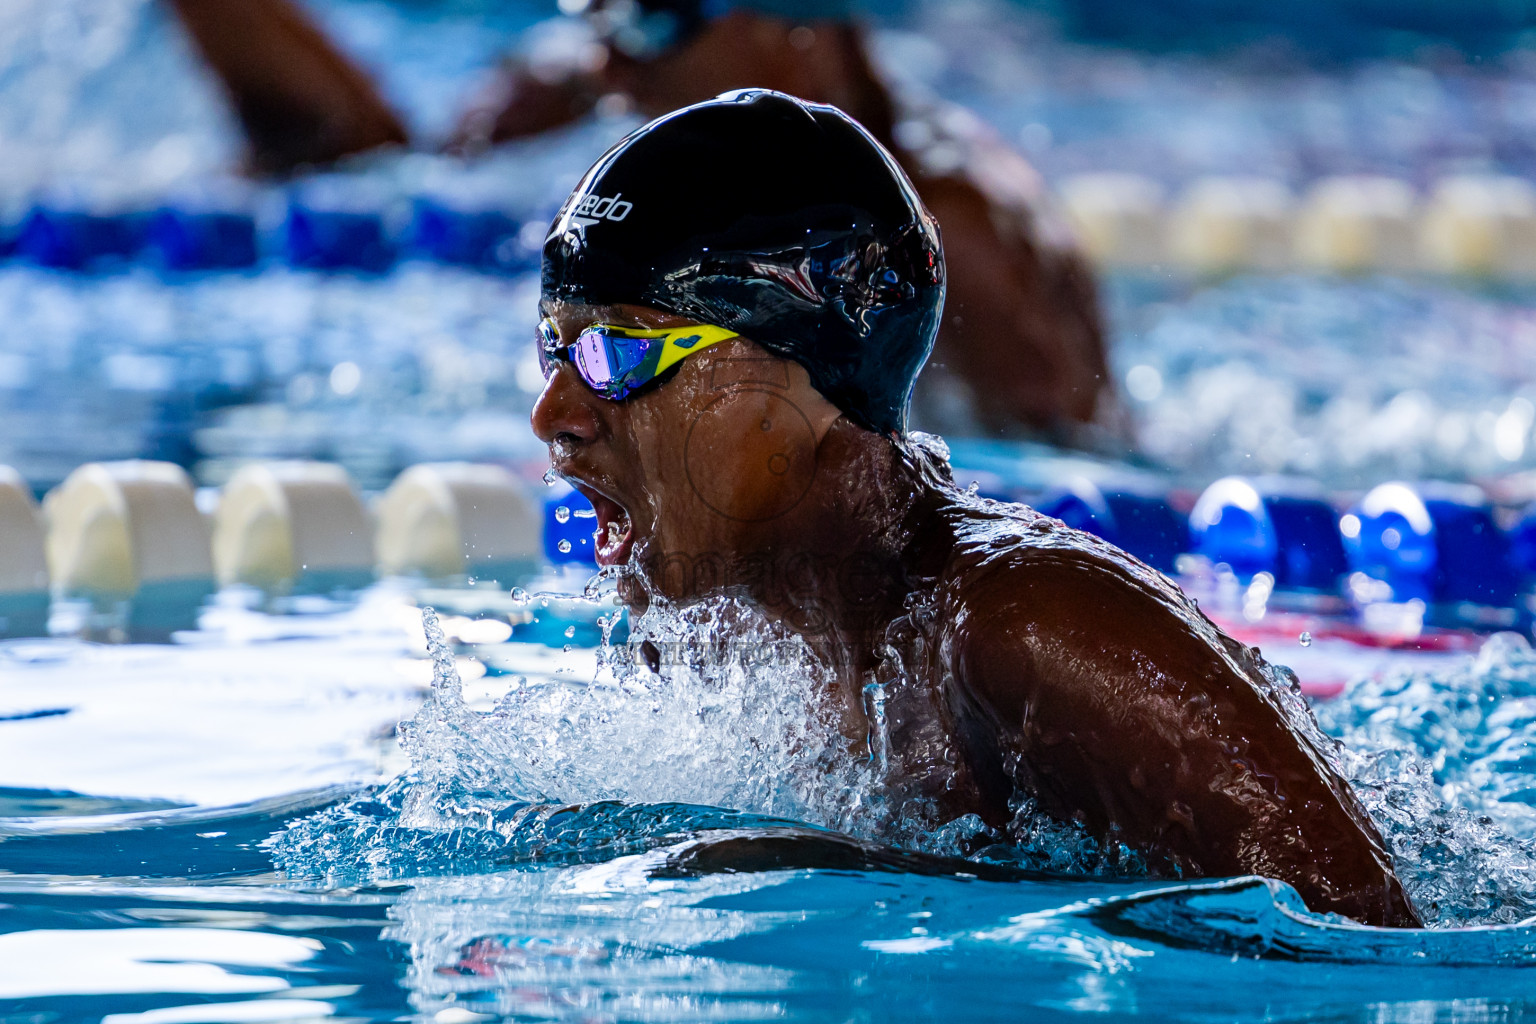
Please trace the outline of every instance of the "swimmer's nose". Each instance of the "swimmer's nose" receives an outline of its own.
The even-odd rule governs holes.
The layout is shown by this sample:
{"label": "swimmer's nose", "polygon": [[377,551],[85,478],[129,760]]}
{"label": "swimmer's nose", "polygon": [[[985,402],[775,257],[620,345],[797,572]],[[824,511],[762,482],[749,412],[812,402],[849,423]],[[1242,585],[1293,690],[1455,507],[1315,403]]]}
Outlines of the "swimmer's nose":
{"label": "swimmer's nose", "polygon": [[600,423],[592,403],[600,400],[582,383],[573,368],[562,363],[549,377],[532,410],[531,422],[535,435],[545,443],[551,445],[562,439],[567,443],[588,443],[599,437]]}

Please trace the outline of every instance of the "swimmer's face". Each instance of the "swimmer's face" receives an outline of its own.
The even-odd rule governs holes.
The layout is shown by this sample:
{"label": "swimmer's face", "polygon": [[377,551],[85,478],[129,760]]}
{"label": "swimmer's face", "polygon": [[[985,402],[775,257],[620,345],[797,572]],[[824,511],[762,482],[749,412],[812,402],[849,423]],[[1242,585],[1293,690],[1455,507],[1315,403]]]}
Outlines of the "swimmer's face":
{"label": "swimmer's face", "polygon": [[[597,513],[596,553],[600,565],[636,563],[657,591],[673,600],[687,600],[729,580],[733,564],[782,547],[803,525],[804,501],[815,475],[817,447],[838,413],[811,385],[803,367],[769,353],[744,337],[735,337],[688,356],[666,375],[623,401],[610,401],[590,389],[569,361],[554,361],[532,415],[533,430],[549,447],[552,467],[591,501]],[[561,342],[568,344],[593,323],[636,328],[669,328],[693,322],[640,305],[584,306],[550,302],[542,311],[554,322]]]}

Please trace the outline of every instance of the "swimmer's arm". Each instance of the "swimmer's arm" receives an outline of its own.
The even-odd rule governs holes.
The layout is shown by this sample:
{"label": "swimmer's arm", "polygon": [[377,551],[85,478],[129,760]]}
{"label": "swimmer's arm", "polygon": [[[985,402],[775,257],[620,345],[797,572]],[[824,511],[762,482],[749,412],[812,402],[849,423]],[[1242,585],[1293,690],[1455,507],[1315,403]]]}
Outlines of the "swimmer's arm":
{"label": "swimmer's arm", "polygon": [[258,173],[285,174],[306,165],[324,165],[355,153],[386,145],[406,144],[406,131],[365,74],[337,50],[316,25],[288,0],[171,0],[172,7],[203,57],[224,84],[248,139],[250,168]]}
{"label": "swimmer's arm", "polygon": [[1373,824],[1345,784],[1263,696],[1253,657],[1236,643],[1213,637],[1185,614],[1175,593],[1129,578],[1124,570],[1085,553],[1035,550],[1013,565],[992,567],[967,590],[955,648],[959,682],[967,698],[992,719],[1003,752],[1019,755],[1022,779],[1049,814],[1080,821],[1100,839],[1114,837],[1190,875],[1260,874],[1292,883],[1309,906],[1377,924],[1416,924]]}
{"label": "swimmer's arm", "polygon": [[542,68],[538,74],[521,60],[511,59],[501,68],[491,86],[473,102],[460,119],[447,148],[451,152],[472,154],[497,143],[540,134],[572,123],[592,112],[603,91],[602,82],[596,74],[574,66],[552,73]]}

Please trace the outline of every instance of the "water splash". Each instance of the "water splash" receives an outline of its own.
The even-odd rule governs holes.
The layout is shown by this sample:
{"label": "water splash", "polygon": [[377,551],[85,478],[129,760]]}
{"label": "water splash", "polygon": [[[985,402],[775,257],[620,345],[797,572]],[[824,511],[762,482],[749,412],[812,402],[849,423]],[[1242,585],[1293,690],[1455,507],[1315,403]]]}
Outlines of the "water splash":
{"label": "water splash", "polygon": [[[1296,675],[1285,665],[1268,666],[1269,692],[1287,719],[1350,784],[1383,836],[1401,881],[1425,923],[1433,927],[1520,922],[1536,912],[1536,817],[1526,800],[1536,801],[1536,759],[1529,755],[1536,727],[1536,653],[1516,634],[1501,634],[1488,640],[1478,658],[1457,669],[1393,674],[1360,682],[1343,699],[1311,706],[1302,693]],[[1524,749],[1524,765],[1510,754]]]}
{"label": "water splash", "polygon": [[1536,652],[1517,634],[1499,634],[1489,639],[1475,659],[1450,670],[1396,673],[1364,681],[1351,689],[1345,699],[1318,705],[1322,725],[1344,742],[1335,750],[1341,767],[1384,832],[1407,890],[1428,921],[1440,925],[1521,921],[1536,913],[1536,686]]}
{"label": "water splash", "polygon": [[[274,842],[278,865],[295,875],[335,877],[356,862],[392,875],[402,871],[496,865],[530,859],[628,852],[695,830],[792,819],[869,837],[887,820],[880,810],[882,787],[872,760],[839,732],[833,702],[836,676],[804,640],[733,598],[677,609],[658,602],[632,627],[627,644],[610,643],[615,616],[608,620],[594,680],[555,675],[516,686],[487,714],[466,705],[451,651],[431,608],[422,613],[434,670],[431,693],[414,718],[400,727],[400,740],[412,769],[383,792],[302,823]],[[551,832],[545,821],[560,808],[585,817]]]}
{"label": "water splash", "polygon": [[[487,714],[466,705],[450,649],[430,608],[422,616],[435,671],[431,695],[399,735],[413,768],[384,791],[298,825],[273,845],[279,864],[294,874],[331,876],[355,870],[385,874],[481,871],[528,861],[599,859],[653,848],[710,829],[796,820],[928,852],[1104,878],[1146,875],[1147,866],[1135,851],[1044,815],[1028,799],[1017,800],[1009,826],[993,830],[973,816],[945,822],[925,798],[924,773],[941,772],[951,753],[939,737],[892,732],[921,714],[901,656],[911,638],[896,635],[860,697],[871,727],[867,745],[848,739],[839,728],[837,675],[806,641],[739,600],[721,598],[678,609],[657,600],[620,645],[605,635],[591,680],[558,673],[518,684]],[[1412,673],[1361,682],[1348,699],[1322,705],[1320,723],[1288,668],[1271,668],[1269,693],[1276,706],[1351,783],[1382,830],[1408,891],[1429,923],[1440,926],[1518,922],[1536,913],[1536,854],[1530,837],[1536,826],[1536,653],[1519,638],[1497,637],[1472,662],[1452,671]],[[585,596],[606,609],[619,571],[594,578]],[[921,593],[910,601],[904,629],[921,634],[927,608]],[[602,625],[610,635],[617,613]]]}
{"label": "water splash", "polygon": [[483,731],[512,746],[520,768],[519,791],[545,800],[683,801],[793,817],[842,829],[858,828],[865,795],[872,785],[868,764],[837,731],[827,695],[836,690],[836,678],[806,642],[734,598],[676,609],[658,603],[632,625],[629,643],[599,648],[597,677],[588,685],[529,686],[512,691],[483,722]]}

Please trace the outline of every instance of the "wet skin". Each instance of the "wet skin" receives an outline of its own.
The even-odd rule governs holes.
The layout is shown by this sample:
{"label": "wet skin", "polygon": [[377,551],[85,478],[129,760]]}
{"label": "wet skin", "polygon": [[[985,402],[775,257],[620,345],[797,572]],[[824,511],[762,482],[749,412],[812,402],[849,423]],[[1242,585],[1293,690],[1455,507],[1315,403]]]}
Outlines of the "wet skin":
{"label": "wet skin", "polygon": [[[1310,907],[1378,925],[1417,925],[1375,827],[1346,784],[1283,715],[1255,652],[1222,635],[1169,580],[1108,545],[1023,507],[970,498],[954,486],[942,464],[904,444],[853,425],[811,388],[802,369],[737,338],[683,360],[675,376],[623,402],[609,402],[589,390],[569,363],[555,363],[531,418],[557,470],[595,503],[601,562],[634,564],[658,593],[677,603],[731,590],[798,630],[839,669],[842,728],[856,745],[870,732],[859,693],[892,637],[922,632],[927,642],[907,647],[907,671],[931,700],[912,703],[911,720],[893,731],[898,748],[939,731],[962,756],[937,774],[930,792],[943,818],[974,812],[995,828],[1007,824],[1015,790],[1035,796],[1044,812],[1142,852],[1155,869],[1190,877],[1259,873],[1291,883]],[[547,306],[567,344],[592,322],[669,327],[686,322],[642,307],[579,307]],[[906,599],[930,594],[924,624],[914,624]],[[633,581],[622,594],[638,610],[649,598]]]}

